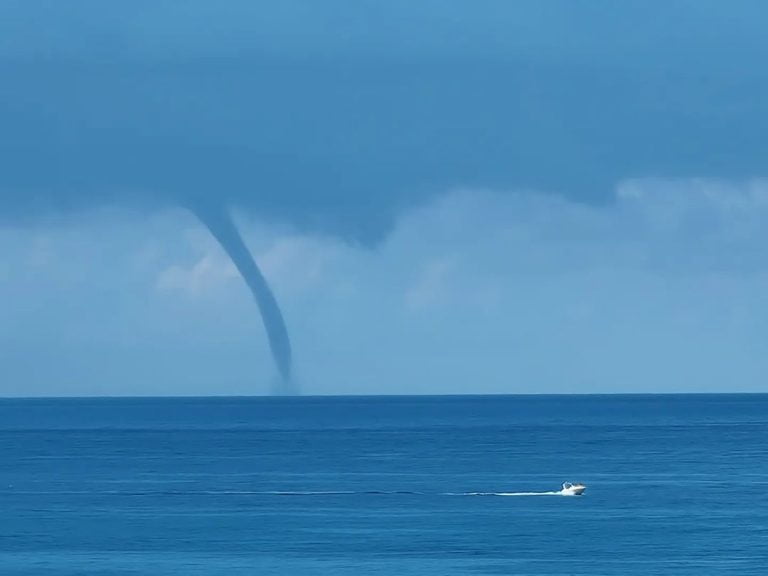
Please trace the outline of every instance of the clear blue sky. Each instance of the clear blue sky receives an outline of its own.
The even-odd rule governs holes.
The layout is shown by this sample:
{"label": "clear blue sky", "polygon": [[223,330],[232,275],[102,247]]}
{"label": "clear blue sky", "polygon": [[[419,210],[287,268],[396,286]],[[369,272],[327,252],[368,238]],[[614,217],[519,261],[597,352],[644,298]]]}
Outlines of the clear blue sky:
{"label": "clear blue sky", "polygon": [[62,3],[24,0],[4,2],[0,19],[0,200],[0,395],[265,393],[276,377],[256,305],[228,257],[186,208],[203,200],[231,206],[245,238],[278,297],[292,338],[297,378],[305,393],[482,393],[489,392],[765,391],[768,342],[768,187],[763,135],[768,134],[767,7],[758,1],[583,2],[579,1],[267,2],[137,1],[123,7],[97,1]]}

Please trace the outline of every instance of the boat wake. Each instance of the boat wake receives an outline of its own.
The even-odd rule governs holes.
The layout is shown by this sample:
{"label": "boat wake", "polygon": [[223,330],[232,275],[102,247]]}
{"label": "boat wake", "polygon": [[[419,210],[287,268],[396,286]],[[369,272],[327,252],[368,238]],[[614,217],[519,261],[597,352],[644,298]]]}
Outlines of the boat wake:
{"label": "boat wake", "polygon": [[537,496],[554,496],[573,495],[562,491],[547,491],[545,492],[473,492],[454,494],[451,495],[474,496],[489,496],[512,497]]}
{"label": "boat wake", "polygon": [[474,496],[489,496],[512,497],[539,496],[579,496],[583,494],[586,489],[586,485],[578,483],[574,484],[568,482],[564,482],[560,491],[527,492],[472,492],[453,494],[451,495]]}
{"label": "boat wake", "polygon": [[48,494],[130,496],[272,496],[320,497],[327,496],[401,495],[412,496],[448,496],[459,497],[480,496],[493,497],[560,496],[571,496],[580,495],[584,490],[583,485],[564,485],[563,489],[558,491],[532,492],[432,492],[401,490],[328,490],[324,491],[300,490],[278,490],[264,491],[242,490],[98,490],[65,490],[43,491],[16,490],[11,486],[7,487],[18,495],[44,495]]}

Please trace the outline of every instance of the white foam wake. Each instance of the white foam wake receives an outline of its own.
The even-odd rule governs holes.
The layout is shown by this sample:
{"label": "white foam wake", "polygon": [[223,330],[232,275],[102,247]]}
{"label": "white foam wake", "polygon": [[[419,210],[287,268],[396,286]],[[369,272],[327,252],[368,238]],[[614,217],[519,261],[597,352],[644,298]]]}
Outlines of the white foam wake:
{"label": "white foam wake", "polygon": [[453,494],[451,495],[474,496],[495,496],[508,497],[541,496],[574,496],[573,492],[561,491],[530,492],[472,492]]}
{"label": "white foam wake", "polygon": [[[433,496],[481,496],[514,497],[537,496],[574,496],[574,492],[565,490],[540,492],[426,492],[402,490],[378,490],[356,491],[351,490],[305,491],[284,491],[280,490],[268,491],[234,490],[57,490],[47,491],[13,490],[14,494],[35,495],[55,494],[60,495],[82,495],[95,494],[115,496],[152,496],[156,495],[173,496],[288,496],[361,496],[366,495],[373,496],[380,495]],[[14,488],[10,485],[9,490]]]}

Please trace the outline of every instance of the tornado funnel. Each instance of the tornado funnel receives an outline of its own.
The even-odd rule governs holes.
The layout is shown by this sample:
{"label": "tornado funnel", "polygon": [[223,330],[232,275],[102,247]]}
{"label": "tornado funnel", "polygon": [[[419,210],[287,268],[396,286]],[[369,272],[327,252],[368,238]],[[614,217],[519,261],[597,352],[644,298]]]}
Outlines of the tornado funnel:
{"label": "tornado funnel", "polygon": [[292,356],[290,340],[284,320],[276,299],[267,282],[242,238],[228,210],[223,205],[207,204],[198,204],[191,208],[199,219],[203,223],[229,256],[252,293],[260,310],[273,358],[282,380],[280,385],[275,388],[275,393],[283,395],[291,395],[296,393],[291,381],[291,372]]}

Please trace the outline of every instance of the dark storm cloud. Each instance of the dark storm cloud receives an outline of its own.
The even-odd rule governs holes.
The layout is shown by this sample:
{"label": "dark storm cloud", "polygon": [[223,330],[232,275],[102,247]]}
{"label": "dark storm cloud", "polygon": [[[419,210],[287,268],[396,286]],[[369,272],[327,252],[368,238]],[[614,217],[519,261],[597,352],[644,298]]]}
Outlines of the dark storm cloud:
{"label": "dark storm cloud", "polygon": [[0,121],[2,125],[0,185],[7,215],[28,216],[42,209],[74,208],[94,203],[134,201],[184,203],[206,196],[305,226],[364,240],[380,238],[399,209],[450,186],[523,187],[568,194],[585,201],[604,199],[617,179],[629,176],[748,176],[765,173],[761,137],[768,129],[767,79],[760,65],[768,44],[756,31],[755,18],[766,10],[758,3],[740,3],[741,12],[715,3],[671,2],[660,14],[639,3],[614,4],[597,2],[475,3],[362,3],[332,2],[320,8],[309,2],[258,4],[235,2],[219,7],[207,2],[139,2],[131,12],[95,2],[7,4],[0,55]]}

